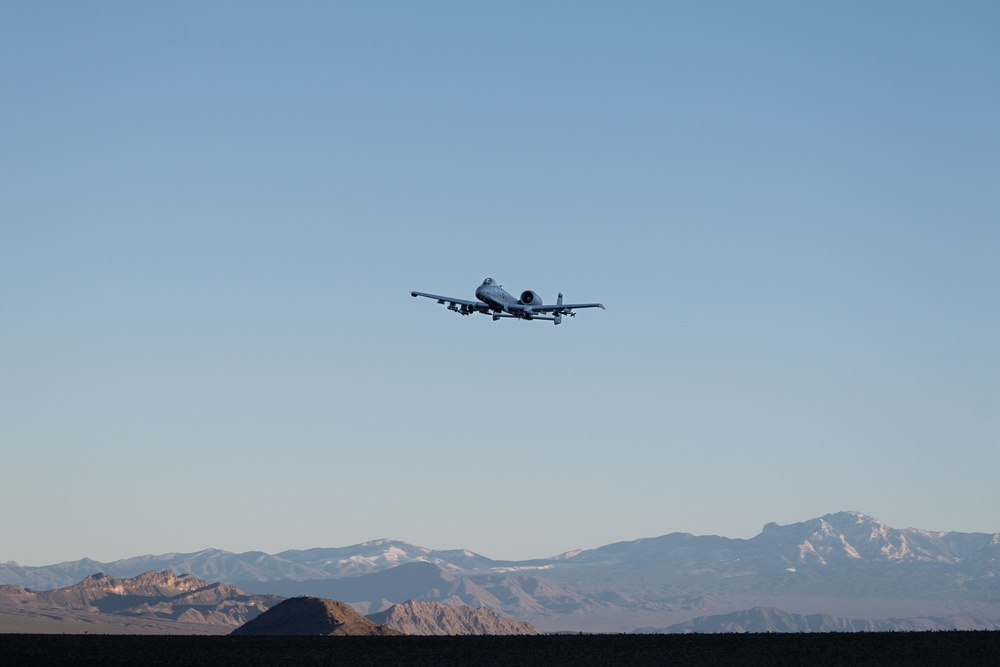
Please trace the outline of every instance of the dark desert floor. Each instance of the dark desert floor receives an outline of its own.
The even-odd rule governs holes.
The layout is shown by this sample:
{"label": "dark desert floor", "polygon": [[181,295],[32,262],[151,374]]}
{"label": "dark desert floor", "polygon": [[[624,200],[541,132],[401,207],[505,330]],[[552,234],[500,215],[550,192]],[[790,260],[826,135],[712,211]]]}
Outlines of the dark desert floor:
{"label": "dark desert floor", "polygon": [[0,663],[7,665],[237,665],[242,666],[286,664],[305,665],[435,665],[697,665],[1000,665],[1000,632],[974,632],[672,635],[576,635],[513,637],[273,637],[105,635],[0,635]]}

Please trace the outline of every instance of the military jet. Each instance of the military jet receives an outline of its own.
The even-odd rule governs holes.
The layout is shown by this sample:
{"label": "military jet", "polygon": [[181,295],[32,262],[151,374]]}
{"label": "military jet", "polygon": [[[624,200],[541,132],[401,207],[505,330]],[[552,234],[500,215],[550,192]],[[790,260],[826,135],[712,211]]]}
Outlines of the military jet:
{"label": "military jet", "polygon": [[491,314],[494,321],[504,318],[553,321],[555,325],[560,324],[564,315],[575,317],[574,309],[587,308],[605,308],[601,303],[576,304],[563,304],[563,294],[558,294],[556,305],[543,305],[541,297],[531,290],[526,290],[517,298],[505,291],[500,284],[488,277],[475,291],[475,295],[479,301],[473,301],[412,291],[411,297],[425,297],[437,300],[437,304],[446,305],[449,310],[465,315],[476,313]]}

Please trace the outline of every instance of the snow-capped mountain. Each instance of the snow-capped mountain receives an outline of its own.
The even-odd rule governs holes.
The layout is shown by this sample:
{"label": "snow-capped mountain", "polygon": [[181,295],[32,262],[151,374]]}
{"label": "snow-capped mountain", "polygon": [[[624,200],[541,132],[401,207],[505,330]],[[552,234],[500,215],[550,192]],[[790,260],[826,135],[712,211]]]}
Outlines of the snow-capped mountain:
{"label": "snow-capped mountain", "polygon": [[467,550],[434,550],[390,539],[379,539],[347,547],[333,548],[317,548],[306,550],[291,550],[279,553],[277,557],[317,571],[325,572],[329,576],[348,576],[371,573],[395,567],[402,564],[419,561],[432,563],[447,571],[464,572],[489,569],[500,566],[498,562]]}
{"label": "snow-capped mountain", "polygon": [[911,528],[893,529],[874,518],[857,512],[840,512],[797,524],[782,526],[772,523],[765,525],[761,534],[751,540],[767,556],[773,555],[775,546],[782,546],[780,557],[793,566],[843,564],[853,561],[884,562],[906,562],[967,563],[1000,555],[998,535],[934,532]]}

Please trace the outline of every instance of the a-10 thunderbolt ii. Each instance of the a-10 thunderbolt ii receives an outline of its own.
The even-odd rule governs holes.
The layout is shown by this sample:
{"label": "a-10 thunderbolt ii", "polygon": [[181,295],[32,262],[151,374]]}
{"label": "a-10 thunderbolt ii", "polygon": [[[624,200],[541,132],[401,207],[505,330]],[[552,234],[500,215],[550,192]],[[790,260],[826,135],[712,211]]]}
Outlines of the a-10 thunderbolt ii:
{"label": "a-10 thunderbolt ii", "polygon": [[560,324],[564,315],[575,317],[574,309],[587,308],[605,308],[601,303],[576,304],[563,304],[563,294],[559,293],[555,305],[544,305],[540,296],[531,290],[526,290],[517,298],[507,292],[491,278],[486,278],[476,290],[475,295],[480,301],[472,301],[414,291],[410,292],[412,297],[425,297],[437,300],[437,304],[446,305],[449,310],[465,315],[476,313],[491,314],[494,321],[504,318],[553,321],[555,325]]}

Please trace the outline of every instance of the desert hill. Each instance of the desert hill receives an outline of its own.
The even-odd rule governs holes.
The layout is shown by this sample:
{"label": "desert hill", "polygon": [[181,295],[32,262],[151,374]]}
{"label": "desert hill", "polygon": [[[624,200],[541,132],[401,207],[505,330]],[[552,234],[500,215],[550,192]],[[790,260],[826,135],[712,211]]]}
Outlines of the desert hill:
{"label": "desert hill", "polygon": [[302,596],[288,599],[265,612],[235,630],[230,634],[244,636],[254,635],[275,636],[303,635],[322,636],[361,636],[398,635],[403,633],[380,626],[366,618],[346,604],[332,600],[308,596]]}
{"label": "desert hill", "polygon": [[374,622],[409,635],[530,635],[541,634],[540,630],[529,624],[501,616],[486,607],[474,608],[467,606],[450,606],[435,602],[425,602],[410,600],[378,613],[366,617]]}
{"label": "desert hill", "polygon": [[45,591],[35,591],[12,585],[0,586],[0,632],[60,633],[95,632],[114,634],[129,633],[223,634],[255,617],[283,599],[277,596],[248,594],[232,585],[207,582],[188,575],[166,571],[145,573],[133,578],[117,578],[97,573],[72,586]]}

